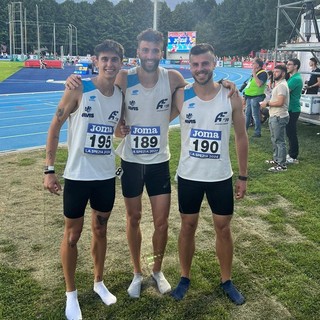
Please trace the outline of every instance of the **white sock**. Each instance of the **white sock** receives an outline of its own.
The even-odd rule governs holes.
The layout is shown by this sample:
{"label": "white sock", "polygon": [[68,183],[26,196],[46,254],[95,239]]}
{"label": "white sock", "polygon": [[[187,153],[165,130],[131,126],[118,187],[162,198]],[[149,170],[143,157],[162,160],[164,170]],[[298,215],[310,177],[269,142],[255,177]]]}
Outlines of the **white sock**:
{"label": "white sock", "polygon": [[99,295],[102,300],[106,305],[110,305],[116,303],[117,299],[106,287],[102,281],[98,282],[94,282],[94,291]]}
{"label": "white sock", "polygon": [[143,278],[141,273],[136,273],[135,272],[134,277],[127,291],[130,297],[134,298],[138,298],[140,297],[142,281],[143,281]]}
{"label": "white sock", "polygon": [[161,271],[159,272],[152,272],[152,276],[155,281],[156,281],[158,288],[159,292],[162,294],[163,294],[167,293],[171,291],[171,286],[164,276],[162,272]]}
{"label": "white sock", "polygon": [[77,295],[77,290],[70,292],[66,292],[66,298],[67,296],[65,313],[67,319],[70,320],[82,320],[82,315],[78,300]]}

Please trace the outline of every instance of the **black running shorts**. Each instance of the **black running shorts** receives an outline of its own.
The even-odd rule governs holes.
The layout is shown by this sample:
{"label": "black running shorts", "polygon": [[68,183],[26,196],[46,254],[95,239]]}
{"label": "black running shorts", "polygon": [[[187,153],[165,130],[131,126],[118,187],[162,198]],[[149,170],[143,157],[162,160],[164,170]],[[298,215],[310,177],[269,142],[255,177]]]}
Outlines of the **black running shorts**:
{"label": "black running shorts", "polygon": [[207,199],[212,212],[213,213],[219,215],[229,215],[233,214],[234,204],[234,199],[232,183],[232,178],[223,181],[215,182],[201,182],[189,180],[184,179],[178,176],[178,195],[179,209],[180,213],[186,214],[190,214],[199,213],[204,194],[206,194]]}
{"label": "black running shorts", "polygon": [[92,209],[102,212],[110,212],[113,208],[115,197],[115,178],[106,180],[84,181],[77,181],[73,180],[65,179],[63,194],[63,201],[64,215],[68,218],[74,219],[84,216],[85,211],[88,201],[90,201],[90,205]]}
{"label": "black running shorts", "polygon": [[123,196],[127,198],[131,198],[136,197],[142,194],[144,186],[145,184],[149,197],[158,195],[171,193],[170,173],[169,168],[169,161],[161,163],[155,164],[141,164],[129,162],[122,160],[121,165],[123,170],[123,174],[121,178],[122,186],[122,190]]}

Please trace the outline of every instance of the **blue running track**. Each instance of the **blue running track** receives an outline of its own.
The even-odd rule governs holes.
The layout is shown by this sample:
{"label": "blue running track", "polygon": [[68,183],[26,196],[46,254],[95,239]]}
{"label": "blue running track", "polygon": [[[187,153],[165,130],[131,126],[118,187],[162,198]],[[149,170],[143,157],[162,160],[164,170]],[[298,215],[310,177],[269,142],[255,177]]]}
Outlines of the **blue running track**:
{"label": "blue running track", "polygon": [[[16,73],[4,81],[0,83],[0,152],[5,152],[18,150],[28,148],[36,148],[45,146],[48,128],[63,93],[64,88],[63,81],[73,72],[73,68],[70,67],[63,70],[59,69],[49,69],[45,70],[41,69],[25,68]],[[239,87],[248,78],[251,73],[251,69],[225,68],[216,68],[214,78],[216,80],[223,78],[233,81]],[[178,66],[178,69],[187,81],[193,82],[190,72],[187,68]],[[65,143],[67,139],[67,123],[62,128],[60,136],[60,143]],[[171,124],[177,124],[179,119],[175,119]]]}

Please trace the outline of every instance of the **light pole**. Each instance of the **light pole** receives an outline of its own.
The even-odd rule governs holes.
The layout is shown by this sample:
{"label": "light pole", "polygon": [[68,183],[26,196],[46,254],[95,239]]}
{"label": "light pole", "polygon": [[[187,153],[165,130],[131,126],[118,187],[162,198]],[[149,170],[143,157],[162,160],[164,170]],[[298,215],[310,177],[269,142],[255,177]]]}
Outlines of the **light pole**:
{"label": "light pole", "polygon": [[157,22],[158,18],[157,20],[158,6],[158,0],[154,0],[154,10],[153,25],[153,29],[156,30],[157,30],[158,25],[157,27],[158,22],[157,24],[158,20]]}
{"label": "light pole", "polygon": [[76,57],[78,54],[78,48],[77,31],[77,27],[75,25],[71,24],[68,25],[69,35],[69,49],[71,57],[72,55],[72,46],[73,34],[72,36],[73,31],[72,31],[74,27],[75,33],[75,43]]}
{"label": "light pole", "polygon": [[69,37],[69,55],[72,56],[72,29],[71,24],[68,25]]}
{"label": "light pole", "polygon": [[38,52],[38,56],[40,60],[40,29],[39,25],[38,10],[38,5],[36,5],[36,16],[37,32],[37,40]]}

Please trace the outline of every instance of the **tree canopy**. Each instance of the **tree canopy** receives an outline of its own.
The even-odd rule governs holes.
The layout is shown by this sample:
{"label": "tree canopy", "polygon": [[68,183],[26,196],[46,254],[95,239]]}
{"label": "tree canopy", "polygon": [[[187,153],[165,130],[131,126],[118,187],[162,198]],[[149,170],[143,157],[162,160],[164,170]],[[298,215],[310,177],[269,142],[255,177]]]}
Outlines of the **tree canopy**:
{"label": "tree canopy", "polygon": [[[94,47],[105,39],[110,38],[120,42],[124,46],[127,57],[136,57],[136,38],[139,33],[146,28],[153,27],[154,5],[151,0],[122,0],[116,5],[107,0],[95,0],[92,4],[85,1],[76,3],[72,0],[67,0],[59,4],[53,0],[20,0],[23,8],[23,17],[22,22],[26,21],[27,49],[28,53],[32,52],[37,49],[36,5],[38,5],[41,47],[47,47],[49,51],[53,52],[53,30],[55,30],[56,50],[63,46],[66,54],[69,49],[69,33],[70,28],[77,33],[77,50],[79,55],[85,55],[93,52]],[[213,45],[218,55],[247,55],[252,51],[257,51],[262,48],[271,49],[275,46],[275,38],[276,16],[278,0],[224,0],[220,5],[214,0],[195,0],[187,2],[183,2],[177,5],[172,11],[165,2],[158,2],[158,29],[166,36],[168,31],[197,31],[197,42],[207,42]],[[0,0],[0,42],[9,46],[9,5],[13,1],[5,0]],[[280,21],[279,42],[286,41],[293,28],[284,17]],[[298,13],[292,11],[291,15],[294,22]],[[281,0],[281,4],[293,3],[289,0]],[[72,43],[73,54],[75,54],[75,39]],[[316,6],[320,1],[312,1]]]}

